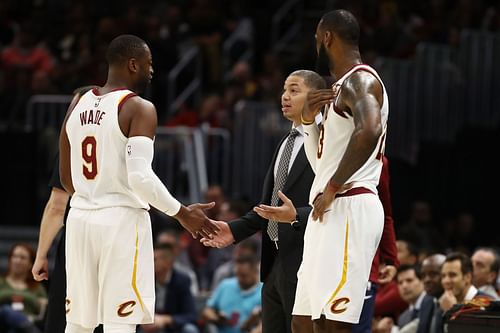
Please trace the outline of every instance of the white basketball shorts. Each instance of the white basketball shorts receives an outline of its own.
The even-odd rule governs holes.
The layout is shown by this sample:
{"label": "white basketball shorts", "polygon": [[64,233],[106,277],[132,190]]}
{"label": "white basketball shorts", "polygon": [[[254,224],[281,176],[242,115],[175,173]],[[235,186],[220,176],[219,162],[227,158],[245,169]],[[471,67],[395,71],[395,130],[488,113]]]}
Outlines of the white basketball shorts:
{"label": "white basketball shorts", "polygon": [[149,214],[146,210],[126,207],[113,207],[94,210],[71,209],[68,216],[66,234],[66,256],[67,288],[66,311],[67,321],[88,328],[94,327],[101,323],[145,324],[153,322],[155,298],[154,263],[151,224]]}
{"label": "white basketball shorts", "polygon": [[304,238],[303,260],[298,272],[298,282],[294,306],[293,315],[311,316],[313,320],[323,315],[330,320],[352,323],[358,323],[362,308],[372,262],[382,234],[384,221],[384,214],[382,205],[377,194],[365,193],[346,196],[336,198],[324,214],[322,223],[312,219],[312,212],[309,218]]}

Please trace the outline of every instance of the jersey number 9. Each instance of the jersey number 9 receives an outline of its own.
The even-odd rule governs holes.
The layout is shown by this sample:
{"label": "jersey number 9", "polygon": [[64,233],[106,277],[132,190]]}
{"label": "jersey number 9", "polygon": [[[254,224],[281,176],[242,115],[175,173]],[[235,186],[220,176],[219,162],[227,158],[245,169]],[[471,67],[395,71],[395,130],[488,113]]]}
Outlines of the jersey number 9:
{"label": "jersey number 9", "polygon": [[82,142],[82,157],[84,161],[83,166],[83,174],[87,179],[91,180],[95,179],[98,172],[97,169],[97,158],[96,149],[97,143],[95,137],[91,136],[87,136]]}

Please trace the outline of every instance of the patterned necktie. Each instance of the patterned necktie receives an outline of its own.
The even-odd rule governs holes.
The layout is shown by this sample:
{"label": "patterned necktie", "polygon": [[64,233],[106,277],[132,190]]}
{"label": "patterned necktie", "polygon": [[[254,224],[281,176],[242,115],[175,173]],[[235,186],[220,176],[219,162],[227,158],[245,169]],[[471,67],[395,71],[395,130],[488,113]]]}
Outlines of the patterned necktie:
{"label": "patterned necktie", "polygon": [[[279,162],[275,179],[272,195],[271,202],[271,206],[278,206],[279,200],[278,191],[282,190],[287,178],[290,160],[292,153],[296,136],[300,133],[296,129],[292,129],[288,137]],[[267,232],[271,240],[276,241],[278,240],[278,221],[269,220],[268,223]]]}

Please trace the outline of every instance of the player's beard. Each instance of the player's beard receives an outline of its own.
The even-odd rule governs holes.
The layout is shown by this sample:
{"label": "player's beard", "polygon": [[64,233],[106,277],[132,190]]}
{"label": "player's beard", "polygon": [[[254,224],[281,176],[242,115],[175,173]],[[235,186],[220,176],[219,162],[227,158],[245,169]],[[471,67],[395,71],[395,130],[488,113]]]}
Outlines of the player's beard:
{"label": "player's beard", "polygon": [[326,77],[331,75],[330,70],[330,61],[325,48],[324,44],[321,44],[318,54],[316,62],[316,72],[320,75],[324,77],[326,76]]}
{"label": "player's beard", "polygon": [[137,82],[136,87],[136,92],[140,94],[140,93],[144,93],[149,86],[150,85],[150,81],[149,76],[144,76]]}

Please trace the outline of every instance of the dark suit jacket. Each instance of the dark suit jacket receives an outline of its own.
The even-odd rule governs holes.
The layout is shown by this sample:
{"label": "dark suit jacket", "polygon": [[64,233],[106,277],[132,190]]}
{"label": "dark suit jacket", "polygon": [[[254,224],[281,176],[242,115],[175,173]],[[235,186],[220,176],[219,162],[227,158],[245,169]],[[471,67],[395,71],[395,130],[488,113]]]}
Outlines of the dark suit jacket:
{"label": "dark suit jacket", "polygon": [[[417,332],[428,333],[432,319],[434,311],[435,303],[435,298],[431,296],[426,294],[423,299],[417,316],[419,319],[417,330]],[[397,323],[400,328],[402,328],[410,323],[414,318],[412,318],[412,312],[408,307],[399,317]]]}
{"label": "dark suit jacket", "polygon": [[[444,333],[444,325],[447,318],[444,318],[450,316],[461,307],[461,304],[456,304],[444,314],[438,303],[436,304],[434,313],[431,322],[429,332],[432,333]],[[488,295],[480,291],[478,291],[473,297],[480,296],[484,296],[489,297]],[[420,332],[422,331],[418,331],[418,333]]]}
{"label": "dark suit jacket", "polygon": [[[183,273],[173,269],[171,278],[166,287],[166,297],[164,305],[164,311],[156,313],[164,314],[168,314],[172,316],[174,320],[174,329],[179,330],[184,325],[188,323],[196,323],[197,315],[194,298],[191,292],[190,287],[191,281],[189,277]],[[165,331],[169,333],[169,330]]]}
{"label": "dark suit jacket", "polygon": [[[311,208],[308,204],[309,195],[314,175],[305,153],[304,146],[302,146],[292,165],[282,192],[291,199],[295,206],[299,215],[299,222],[296,227],[292,227],[290,224],[278,223],[279,252],[277,251],[274,242],[271,241],[267,234],[267,228],[268,220],[262,218],[252,211],[249,212],[244,216],[228,223],[237,243],[262,229],[261,277],[261,281],[264,282],[270,272],[276,257],[280,257],[280,264],[285,273],[293,283],[297,279],[296,275],[302,259],[304,233]],[[274,167],[280,146],[285,138],[283,138],[275,152],[263,184],[263,193],[261,202],[265,204],[270,205],[274,181]]]}

